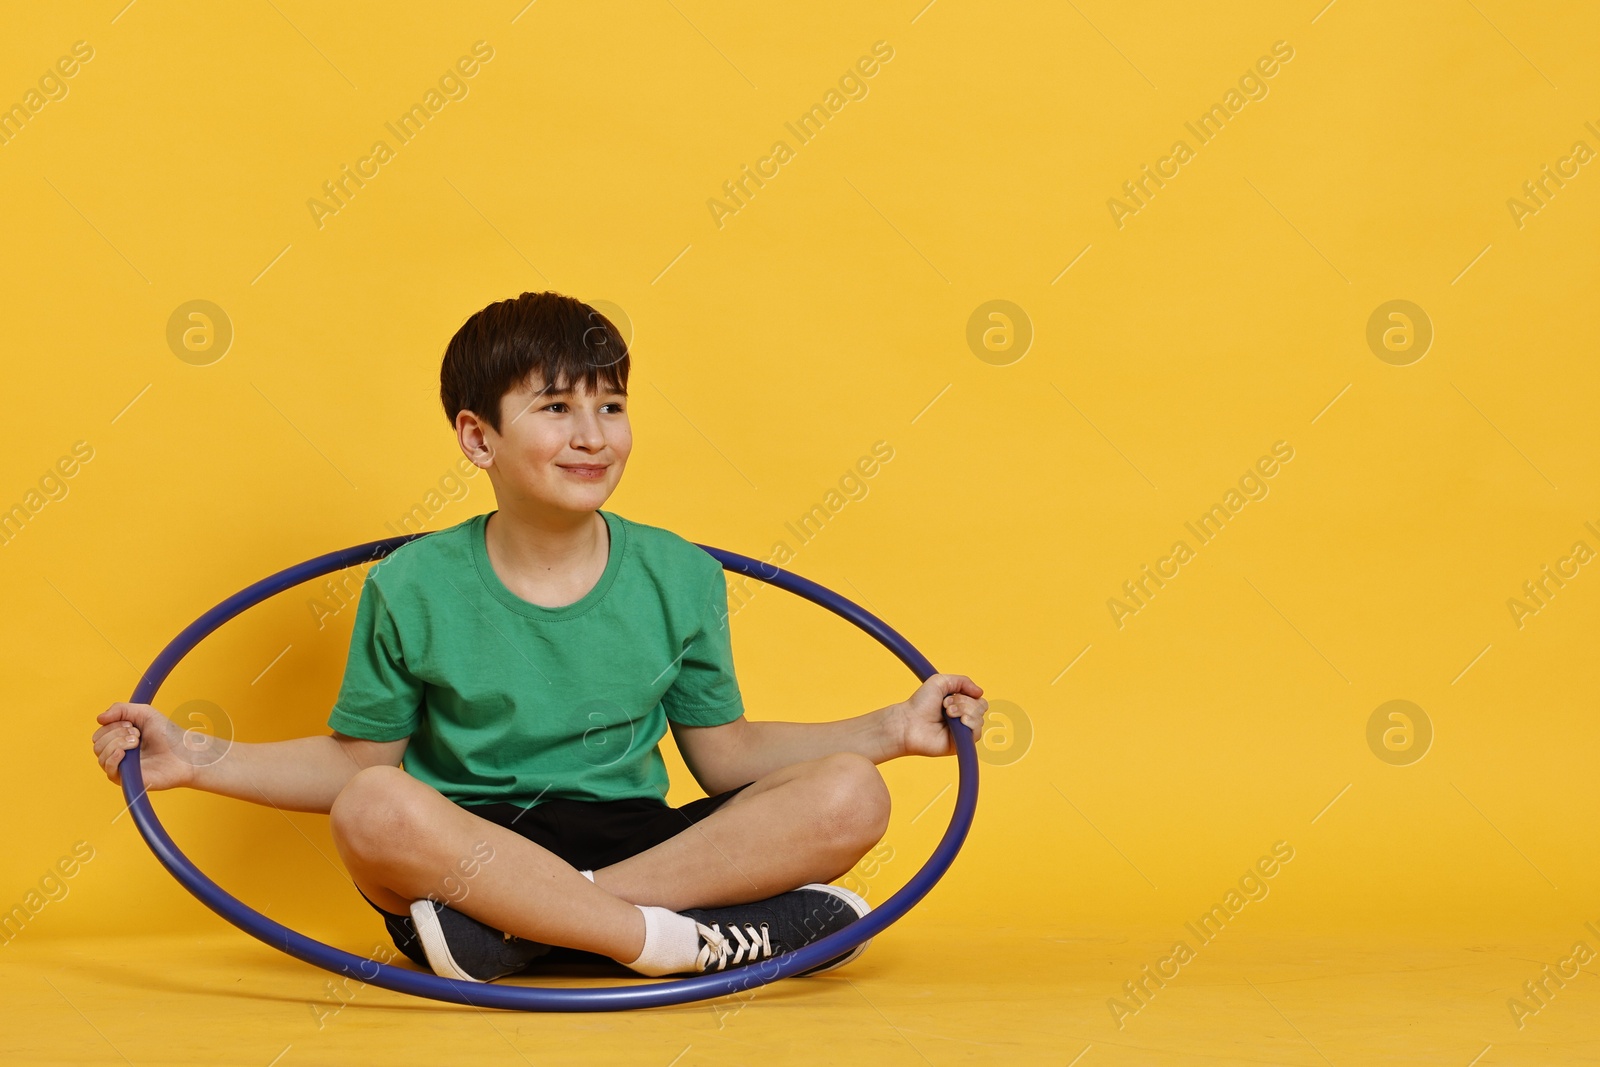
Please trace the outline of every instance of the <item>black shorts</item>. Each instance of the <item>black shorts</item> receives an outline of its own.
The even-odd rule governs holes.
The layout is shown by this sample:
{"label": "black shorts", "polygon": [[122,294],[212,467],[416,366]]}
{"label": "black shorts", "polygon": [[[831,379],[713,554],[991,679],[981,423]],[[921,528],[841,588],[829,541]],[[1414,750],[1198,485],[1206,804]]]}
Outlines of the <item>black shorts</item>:
{"label": "black shorts", "polygon": [[[548,800],[529,808],[503,803],[461,805],[469,812],[513,831],[544,848],[580,870],[598,870],[659,845],[711,814],[747,786],[743,785],[714,796],[700,798],[675,809],[655,798],[637,798],[609,801]],[[382,915],[395,946],[420,967],[430,970],[409,915],[397,915],[378,907],[362,895]]]}

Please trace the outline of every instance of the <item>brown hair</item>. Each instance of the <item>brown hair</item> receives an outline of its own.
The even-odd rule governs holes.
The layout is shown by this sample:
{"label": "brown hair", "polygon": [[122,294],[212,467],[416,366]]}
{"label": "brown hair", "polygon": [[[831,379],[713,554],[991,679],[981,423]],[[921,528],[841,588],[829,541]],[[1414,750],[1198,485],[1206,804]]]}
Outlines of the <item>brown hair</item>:
{"label": "brown hair", "polygon": [[626,395],[630,363],[627,345],[616,325],[589,305],[570,296],[549,292],[528,292],[489,305],[468,318],[448,342],[441,368],[441,401],[452,426],[461,410],[470,410],[500,432],[501,402],[506,394],[530,380],[535,372],[551,390],[573,388],[580,378],[591,392],[602,384]]}

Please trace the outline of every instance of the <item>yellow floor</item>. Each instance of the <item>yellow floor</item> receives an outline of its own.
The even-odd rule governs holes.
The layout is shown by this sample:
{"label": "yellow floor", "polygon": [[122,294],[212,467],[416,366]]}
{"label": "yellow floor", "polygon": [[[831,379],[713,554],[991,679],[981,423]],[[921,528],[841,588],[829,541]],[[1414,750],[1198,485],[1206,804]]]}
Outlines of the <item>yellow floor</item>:
{"label": "yellow floor", "polygon": [[1106,1003],[1171,943],[1171,933],[1092,935],[1082,930],[942,928],[908,918],[840,973],[757,990],[747,999],[641,1012],[552,1016],[463,1009],[364,987],[336,995],[324,974],[235,932],[209,930],[183,938],[56,939],[23,935],[0,952],[0,997],[6,1021],[0,1036],[0,1063],[234,1064],[285,1067],[307,1064],[618,1064],[673,1067],[700,1065],[1034,1063],[1088,1067],[1124,1064],[1446,1065],[1600,1064],[1600,987],[1592,961],[1518,1028],[1505,1003],[1550,962],[1548,937],[1532,943],[1337,938],[1228,936],[1204,947],[1119,1030]]}

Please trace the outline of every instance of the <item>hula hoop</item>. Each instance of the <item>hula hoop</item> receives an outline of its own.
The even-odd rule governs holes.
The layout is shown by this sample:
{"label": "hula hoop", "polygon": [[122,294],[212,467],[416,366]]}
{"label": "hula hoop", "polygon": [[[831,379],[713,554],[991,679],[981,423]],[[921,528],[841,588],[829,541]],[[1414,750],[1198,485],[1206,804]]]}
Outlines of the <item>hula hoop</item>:
{"label": "hula hoop", "polygon": [[[248,934],[300,960],[359,981],[403,993],[464,1005],[530,1011],[605,1011],[676,1005],[734,993],[772,982],[831,959],[881,932],[921,900],[952,865],[976,814],[978,767],[974,738],[964,723],[946,716],[956,747],[959,783],[951,822],[926,863],[894,894],[858,921],[805,947],[758,964],[681,979],[589,988],[556,988],[464,982],[383,963],[330,946],[281,925],[226,893],[179,850],[155,815],[144,786],[138,748],[130,750],[120,766],[123,792],[141,836],[170,874],[207,907]],[[387,538],[323,555],[278,572],[225,599],[187,627],[165,647],[140,680],[129,702],[149,704],[171,671],[201,640],[244,610],[303,582],[367,561],[375,561],[426,533]],[[777,586],[832,611],[878,639],[923,681],[936,672],[931,663],[895,630],[854,603],[803,577],[736,553],[698,545],[728,569]]]}

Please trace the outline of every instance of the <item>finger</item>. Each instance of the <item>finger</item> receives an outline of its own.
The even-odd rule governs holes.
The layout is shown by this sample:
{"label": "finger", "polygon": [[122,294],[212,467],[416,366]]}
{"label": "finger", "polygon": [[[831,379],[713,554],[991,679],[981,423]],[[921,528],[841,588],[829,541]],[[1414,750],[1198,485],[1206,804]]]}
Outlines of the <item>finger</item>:
{"label": "finger", "polygon": [[97,729],[92,736],[92,743],[98,745],[103,738],[116,734],[130,725],[124,720],[118,720],[105,724]]}
{"label": "finger", "polygon": [[953,715],[960,714],[964,716],[976,714],[980,716],[988,711],[989,705],[986,700],[962,693],[946,696],[944,706],[948,714]]}
{"label": "finger", "polygon": [[98,758],[103,755],[106,750],[110,747],[118,745],[127,733],[125,724],[111,724],[97,731],[93,739],[93,746]]}
{"label": "finger", "polygon": [[105,711],[96,716],[96,720],[104,724],[109,724],[125,718],[123,711],[127,706],[125,702],[118,702],[113,704]]}
{"label": "finger", "polygon": [[981,696],[983,691],[981,687],[969,677],[964,675],[939,675],[941,688],[947,693],[961,693],[975,697]]}
{"label": "finger", "polygon": [[107,748],[106,761],[108,773],[115,770],[125,757],[128,751],[136,749],[140,746],[141,740],[137,730],[129,726],[128,730],[119,737],[114,738]]}
{"label": "finger", "polygon": [[97,757],[103,760],[107,754],[113,751],[122,751],[135,746],[139,743],[139,736],[137,730],[123,723],[123,728],[113,730],[106,735],[96,749]]}

